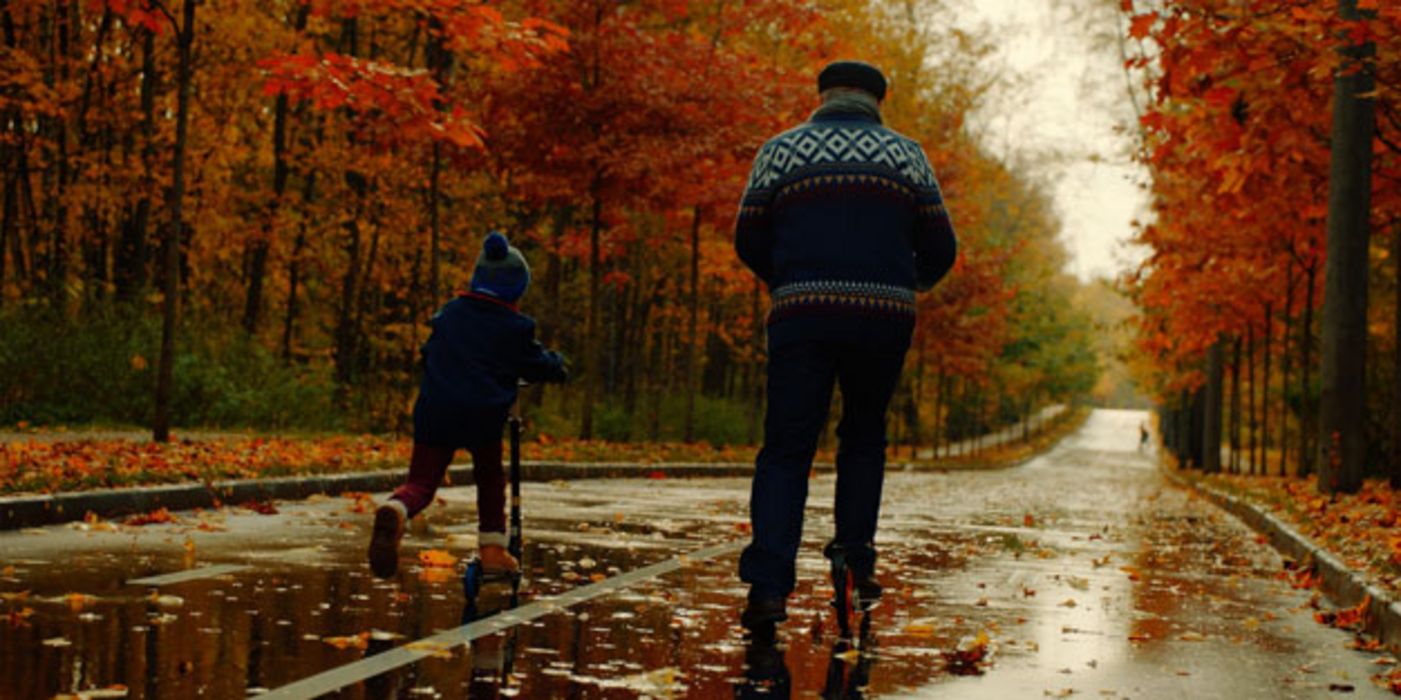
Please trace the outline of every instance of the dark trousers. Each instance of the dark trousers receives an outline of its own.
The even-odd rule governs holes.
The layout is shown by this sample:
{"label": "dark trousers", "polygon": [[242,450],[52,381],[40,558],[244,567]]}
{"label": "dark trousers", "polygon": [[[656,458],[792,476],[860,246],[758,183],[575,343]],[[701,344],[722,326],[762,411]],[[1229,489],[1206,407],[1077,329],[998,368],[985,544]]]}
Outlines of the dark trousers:
{"label": "dark trousers", "polygon": [[[499,437],[468,447],[472,460],[479,518],[479,532],[506,533],[505,498],[505,480],[502,459],[502,444]],[[415,442],[407,480],[390,497],[403,503],[410,519],[430,505],[454,456],[455,449],[431,446]]]}
{"label": "dark trousers", "polygon": [[876,556],[874,541],[884,477],[887,409],[899,379],[908,345],[907,341],[877,344],[853,341],[804,340],[770,347],[767,384],[768,402],[765,420],[765,443],[757,458],[750,503],[753,540],[740,559],[740,578],[751,585],[752,595],[771,598],[786,597],[795,587],[795,561],[800,544],[809,475],[820,435],[825,426],[835,383],[840,383],[842,394],[842,417],[837,429],[839,444],[836,460],[835,541],[846,549],[848,562],[857,576],[873,575]]}

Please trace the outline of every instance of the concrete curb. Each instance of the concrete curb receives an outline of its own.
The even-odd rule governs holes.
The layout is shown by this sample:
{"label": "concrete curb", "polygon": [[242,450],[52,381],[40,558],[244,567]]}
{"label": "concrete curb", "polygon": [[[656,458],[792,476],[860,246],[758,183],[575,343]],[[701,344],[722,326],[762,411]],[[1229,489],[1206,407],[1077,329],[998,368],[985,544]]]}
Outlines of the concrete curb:
{"label": "concrete curb", "polygon": [[[89,512],[106,519],[148,512],[164,507],[171,510],[187,510],[273,500],[300,500],[315,494],[337,495],[348,492],[378,492],[392,490],[403,482],[405,472],[401,469],[379,471],[222,481],[209,484],[189,484],[111,489],[32,496],[0,497],[0,531],[59,524],[83,519]],[[670,464],[648,465],[600,463],[576,464],[527,462],[522,465],[522,479],[531,482],[567,480],[625,478],[688,478],[742,476],[752,473],[752,464]],[[474,483],[470,463],[450,467],[445,485],[466,485]]]}
{"label": "concrete curb", "polygon": [[1310,565],[1321,581],[1321,589],[1338,605],[1344,608],[1355,607],[1366,598],[1371,597],[1364,617],[1366,633],[1374,636],[1392,652],[1401,651],[1401,605],[1391,594],[1367,582],[1361,573],[1351,569],[1336,556],[1311,542],[1291,526],[1251,503],[1203,485],[1193,484],[1167,466],[1161,471],[1173,482],[1202,496],[1266,537],[1274,548],[1301,564]]}
{"label": "concrete curb", "polygon": [[[277,500],[300,500],[316,494],[335,495],[350,492],[380,492],[393,490],[403,482],[405,471],[399,469],[351,473],[223,481],[207,484],[178,484],[0,498],[0,531],[67,523],[83,519],[89,512],[106,520],[149,512],[163,507],[173,511]],[[753,463],[674,463],[647,465],[612,463],[526,463],[522,465],[523,482],[571,480],[639,478],[712,478],[750,476],[753,472]],[[976,469],[1005,468],[978,464],[929,466],[891,463],[890,470],[943,472]],[[474,483],[471,464],[452,465],[444,486],[462,486]],[[831,464],[818,464],[817,471],[832,471]]]}
{"label": "concrete curb", "polygon": [[[278,500],[300,500],[316,494],[335,495],[350,492],[388,492],[402,483],[405,472],[403,468],[351,473],[221,481],[208,484],[179,484],[50,494],[0,497],[0,531],[59,524],[81,520],[90,512],[106,520],[167,508],[174,511]],[[523,482],[635,478],[698,478],[747,477],[753,474],[753,463],[663,463],[659,464],[528,462],[522,464]],[[890,460],[888,471],[944,473],[956,471],[1013,469],[1058,444],[1059,439],[1031,456],[1002,463],[972,462],[924,465]],[[470,463],[450,466],[445,486],[473,484]],[[829,462],[815,465],[816,470],[829,473],[834,467]],[[1047,427],[1058,427],[1059,418]]]}

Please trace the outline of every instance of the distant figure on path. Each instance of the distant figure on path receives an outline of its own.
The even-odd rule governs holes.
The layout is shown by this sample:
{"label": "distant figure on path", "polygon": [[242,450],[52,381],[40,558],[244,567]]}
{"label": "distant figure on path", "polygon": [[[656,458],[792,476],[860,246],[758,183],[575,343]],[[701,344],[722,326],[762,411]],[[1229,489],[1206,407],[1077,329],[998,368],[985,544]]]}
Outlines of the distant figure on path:
{"label": "distant figure on path", "polygon": [[1141,422],[1139,426],[1140,434],[1140,439],[1138,447],[1138,451],[1142,452],[1147,448],[1149,440],[1150,434],[1146,426],[1146,424]]}
{"label": "distant figure on path", "polygon": [[519,312],[517,304],[531,280],[526,259],[501,233],[493,232],[486,237],[468,291],[449,302],[432,318],[432,333],[423,347],[425,371],[414,410],[414,445],[407,479],[376,512],[368,557],[373,573],[385,579],[397,572],[400,543],[408,520],[431,504],[458,447],[470,450],[477,493],[479,525],[479,555],[485,572],[496,574],[517,571],[520,565],[506,549],[505,479],[502,461],[502,433],[511,406],[516,401],[519,379],[535,382],[564,382],[568,377],[561,354],[545,349],[534,339],[535,321]]}
{"label": "distant figure on path", "polygon": [[772,302],[768,323],[768,394],[764,445],[757,458],[750,505],[753,540],[740,557],[740,578],[751,586],[741,623],[751,629],[786,620],[786,598],[793,590],[811,464],[827,417],[835,382],[841,383],[843,404],[838,436],[835,539],[831,543],[843,548],[855,579],[858,608],[867,609],[881,594],[875,578],[876,551],[874,545],[885,465],[886,415],[915,326],[916,291],[929,291],[953,266],[956,240],[935,175],[920,144],[882,126],[880,106],[886,94],[887,80],[877,68],[863,62],[830,63],[817,78],[822,105],[805,123],[768,141],[759,151],[737,217],[735,246],[741,260],[769,287]]}

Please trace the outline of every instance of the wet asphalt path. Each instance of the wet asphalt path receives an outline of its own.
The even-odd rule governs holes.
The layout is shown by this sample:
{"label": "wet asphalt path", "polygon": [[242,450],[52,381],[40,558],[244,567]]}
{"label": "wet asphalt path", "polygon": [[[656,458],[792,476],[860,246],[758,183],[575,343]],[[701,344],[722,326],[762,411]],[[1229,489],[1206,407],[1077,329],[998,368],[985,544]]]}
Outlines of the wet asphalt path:
{"label": "wet asphalt path", "polygon": [[[91,523],[0,534],[0,698],[44,698],[91,689],[129,698],[241,698],[347,665],[387,648],[411,646],[429,658],[340,691],[344,698],[525,697],[600,698],[658,697],[1211,698],[1387,697],[1369,681],[1378,655],[1348,650],[1349,635],[1314,624],[1307,591],[1294,590],[1280,577],[1281,559],[1239,523],[1166,483],[1148,456],[1135,453],[1141,413],[1102,411],[1054,450],[1016,469],[987,473],[889,474],[879,543],[886,597],[856,650],[836,639],[820,547],[831,526],[831,478],[815,480],[797,591],[776,648],[746,644],[735,621],[745,590],[734,577],[735,555],[684,563],[680,570],[486,636],[467,647],[437,648],[414,642],[462,624],[463,599],[456,568],[419,566],[422,550],[471,551],[475,537],[472,490],[448,489],[406,540],[403,571],[394,581],[375,581],[363,563],[371,500],[336,497],[278,506],[272,515],[241,509],[179,514],[179,522],[138,527]],[[744,536],[746,480],[575,482],[525,485],[527,603]],[[207,565],[237,566],[218,575],[162,585],[126,582]],[[986,649],[978,663],[956,653],[960,647]],[[483,603],[505,602],[494,589]]]}

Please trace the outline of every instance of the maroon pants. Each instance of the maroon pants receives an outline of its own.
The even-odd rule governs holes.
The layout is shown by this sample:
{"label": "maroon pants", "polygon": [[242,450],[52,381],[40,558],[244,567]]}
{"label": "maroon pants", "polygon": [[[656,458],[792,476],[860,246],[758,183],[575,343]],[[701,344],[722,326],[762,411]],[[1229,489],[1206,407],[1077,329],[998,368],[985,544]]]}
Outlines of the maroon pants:
{"label": "maroon pants", "polygon": [[[506,529],[505,500],[505,479],[502,461],[502,444],[499,439],[468,448],[472,456],[473,475],[476,486],[479,521],[479,532],[505,533]],[[430,446],[415,442],[406,483],[397,489],[391,497],[403,503],[410,518],[429,506],[455,454],[455,449]]]}

